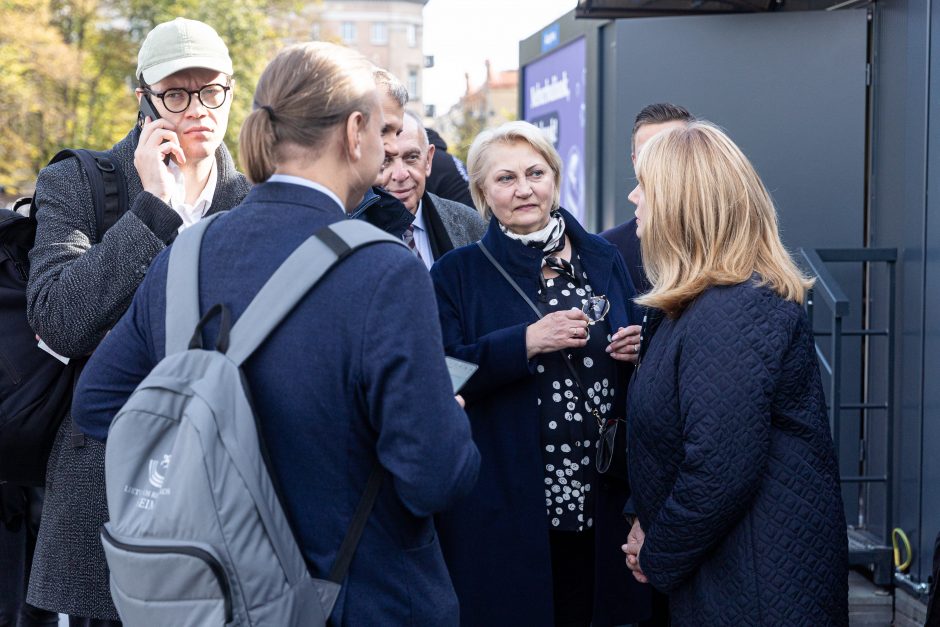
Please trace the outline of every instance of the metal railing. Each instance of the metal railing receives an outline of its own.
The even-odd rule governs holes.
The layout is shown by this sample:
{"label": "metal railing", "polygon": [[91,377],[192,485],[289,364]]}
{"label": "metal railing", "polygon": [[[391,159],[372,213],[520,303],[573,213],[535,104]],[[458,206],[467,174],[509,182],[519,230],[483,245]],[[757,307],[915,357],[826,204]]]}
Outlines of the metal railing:
{"label": "metal railing", "polygon": [[[876,584],[887,585],[892,581],[893,555],[889,539],[892,526],[893,492],[891,477],[893,458],[895,323],[895,269],[897,249],[860,248],[856,249],[801,249],[801,254],[807,268],[818,280],[807,298],[806,310],[811,324],[818,304],[824,304],[830,313],[831,331],[813,329],[816,337],[816,353],[823,372],[829,377],[828,402],[829,422],[837,454],[841,455],[841,414],[843,410],[858,410],[862,412],[862,429],[860,433],[859,460],[860,475],[840,476],[843,483],[863,485],[884,484],[884,512],[885,528],[882,537],[876,536],[867,525],[867,503],[860,497],[859,525],[848,527],[850,565],[870,567]],[[887,265],[888,286],[887,303],[887,321],[885,327],[875,328],[870,327],[870,316],[864,315],[861,329],[845,329],[844,324],[849,314],[851,302],[827,267],[827,263],[862,263],[867,294],[871,281],[871,263],[883,263]],[[859,337],[861,341],[865,377],[877,376],[871,368],[871,338],[885,338],[887,362],[884,372],[884,402],[871,402],[868,397],[870,385],[863,381],[861,401],[857,402],[842,402],[843,340],[848,337]],[[871,438],[866,438],[870,412],[884,412],[884,472],[872,474],[867,471],[865,447]],[[828,360],[822,343],[828,337]]]}

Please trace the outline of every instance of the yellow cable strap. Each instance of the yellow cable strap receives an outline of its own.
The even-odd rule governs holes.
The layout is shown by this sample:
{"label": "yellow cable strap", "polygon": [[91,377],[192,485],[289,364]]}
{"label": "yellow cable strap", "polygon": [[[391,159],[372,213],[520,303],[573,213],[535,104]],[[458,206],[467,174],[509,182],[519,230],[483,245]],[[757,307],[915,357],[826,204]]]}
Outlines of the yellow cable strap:
{"label": "yellow cable strap", "polygon": [[[906,571],[909,567],[912,561],[912,551],[909,539],[904,531],[900,528],[894,528],[892,531],[892,543],[895,567],[902,572]],[[904,547],[906,557],[905,561],[901,562],[901,553],[899,545],[899,538]]]}

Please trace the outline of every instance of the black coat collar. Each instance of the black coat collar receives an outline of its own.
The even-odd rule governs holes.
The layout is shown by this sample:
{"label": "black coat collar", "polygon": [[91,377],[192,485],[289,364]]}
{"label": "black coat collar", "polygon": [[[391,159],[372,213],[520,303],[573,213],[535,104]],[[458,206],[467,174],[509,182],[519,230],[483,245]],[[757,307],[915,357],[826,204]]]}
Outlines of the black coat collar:
{"label": "black coat collar", "polygon": [[433,258],[435,261],[454,248],[452,241],[449,235],[437,209],[431,199],[429,194],[425,192],[422,198],[421,205],[422,215],[428,236]]}
{"label": "black coat collar", "polygon": [[352,215],[369,223],[397,238],[401,238],[407,228],[414,220],[414,215],[394,196],[380,187],[373,187],[371,191]]}

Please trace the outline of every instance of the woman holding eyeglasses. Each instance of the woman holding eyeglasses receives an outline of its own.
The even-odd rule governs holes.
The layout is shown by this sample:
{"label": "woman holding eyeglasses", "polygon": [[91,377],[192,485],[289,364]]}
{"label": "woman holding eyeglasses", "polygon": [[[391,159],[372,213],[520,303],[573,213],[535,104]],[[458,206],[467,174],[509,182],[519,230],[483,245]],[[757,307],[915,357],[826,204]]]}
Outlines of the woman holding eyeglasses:
{"label": "woman holding eyeglasses", "polygon": [[480,242],[447,253],[432,269],[447,354],[480,365],[462,391],[481,457],[480,478],[472,494],[438,519],[442,546],[461,604],[461,622],[465,625],[615,625],[643,620],[648,612],[647,589],[633,582],[617,551],[628,527],[621,513],[629,492],[625,469],[623,425],[627,378],[635,352],[635,336],[611,343],[612,334],[637,322],[630,301],[635,293],[618,251],[602,239],[586,232],[571,214],[558,206],[562,160],[541,131],[527,122],[512,122],[477,136],[468,156],[471,195],[490,228]]}

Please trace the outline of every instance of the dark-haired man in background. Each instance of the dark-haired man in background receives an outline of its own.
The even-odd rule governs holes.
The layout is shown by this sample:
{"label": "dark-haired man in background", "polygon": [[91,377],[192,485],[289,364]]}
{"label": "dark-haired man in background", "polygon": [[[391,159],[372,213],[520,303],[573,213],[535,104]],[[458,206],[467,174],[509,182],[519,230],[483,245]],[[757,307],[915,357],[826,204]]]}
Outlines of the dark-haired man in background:
{"label": "dark-haired man in background", "polygon": [[[644,107],[636,117],[632,133],[631,158],[635,168],[637,155],[647,141],[659,132],[687,124],[695,119],[684,107],[667,103],[656,103]],[[639,240],[636,233],[637,224],[635,217],[627,222],[611,229],[604,231],[600,235],[616,246],[624,259],[638,294],[649,291],[650,284],[643,268]]]}
{"label": "dark-haired man in background", "polygon": [[[644,107],[636,117],[632,133],[631,159],[635,169],[637,156],[647,141],[657,134],[666,130],[687,125],[695,119],[684,107],[667,103],[656,103]],[[639,238],[637,234],[637,222],[635,217],[625,223],[599,234],[616,246],[623,257],[638,294],[646,293],[651,286],[643,267]],[[652,598],[653,604],[653,617],[648,621],[641,623],[641,627],[667,627],[670,622],[667,596],[654,590]],[[641,358],[652,335],[661,320],[661,316],[644,316],[639,349]],[[633,326],[619,331],[612,337],[614,341],[622,339],[621,335],[639,332],[637,327]]]}

